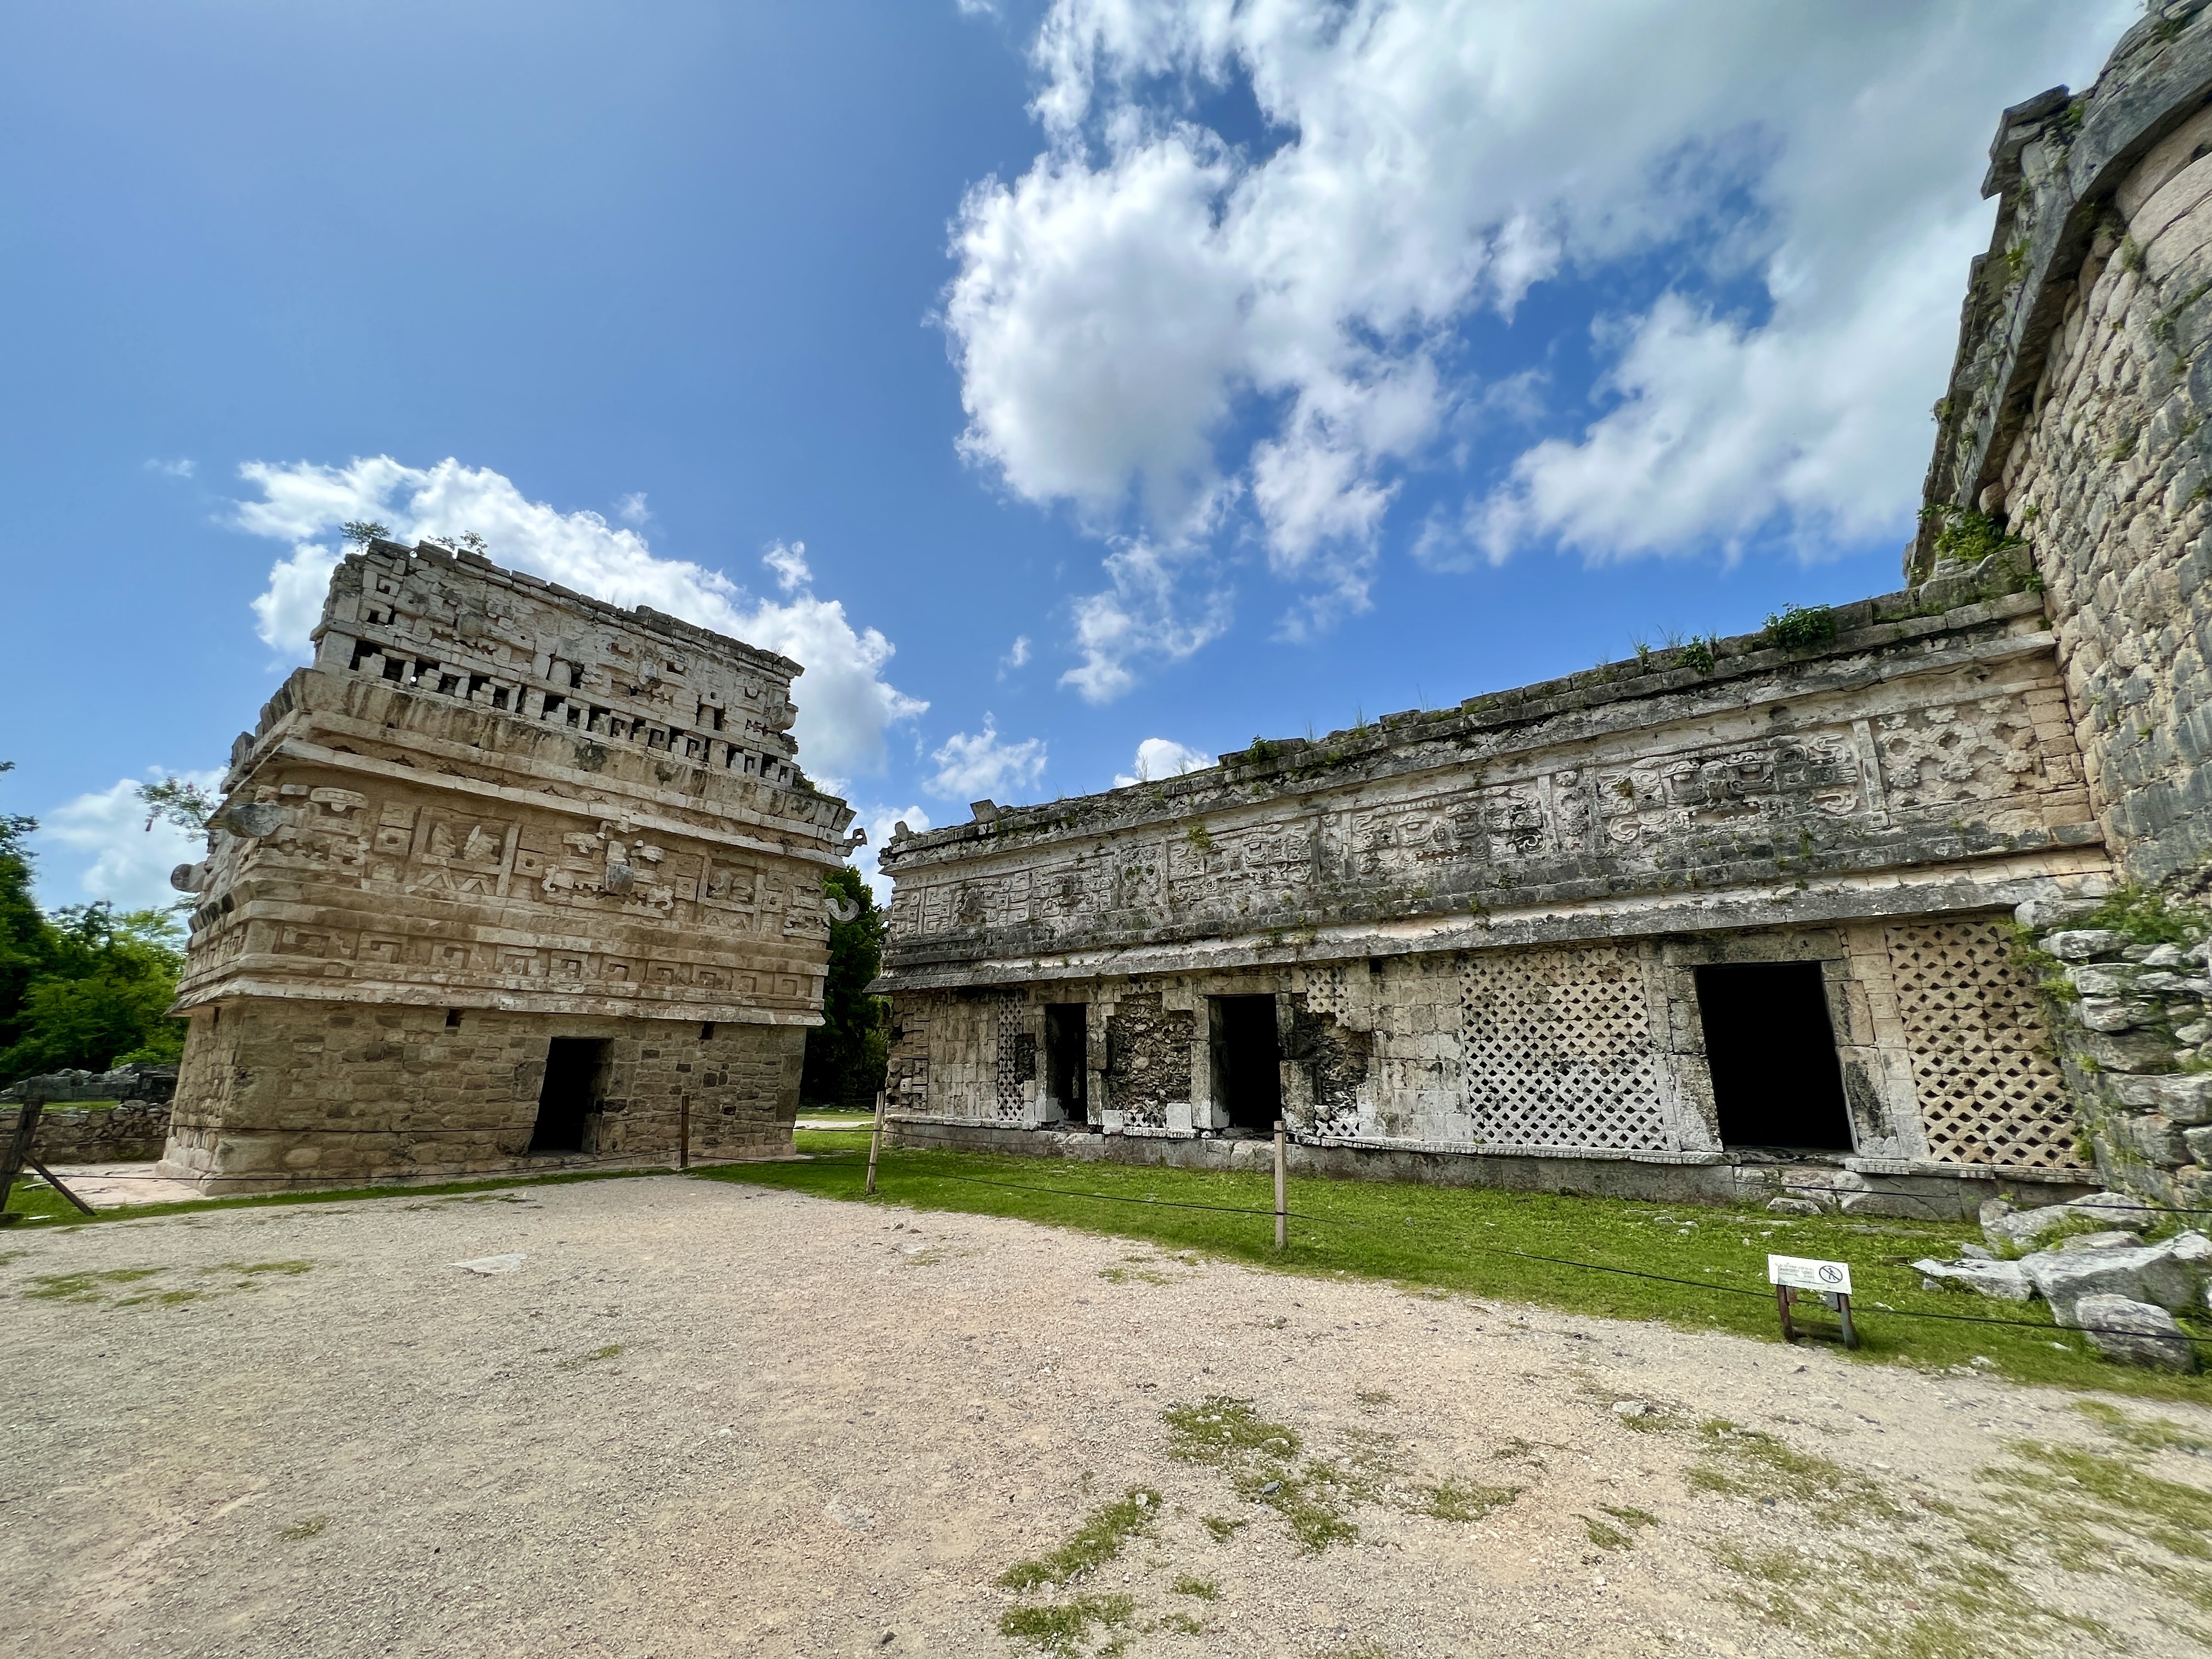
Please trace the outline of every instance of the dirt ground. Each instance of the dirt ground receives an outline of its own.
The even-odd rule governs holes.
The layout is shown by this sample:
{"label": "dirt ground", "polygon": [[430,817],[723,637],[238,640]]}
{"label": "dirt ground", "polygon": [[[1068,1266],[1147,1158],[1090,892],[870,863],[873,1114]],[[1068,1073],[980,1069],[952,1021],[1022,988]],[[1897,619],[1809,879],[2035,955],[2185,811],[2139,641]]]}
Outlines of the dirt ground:
{"label": "dirt ground", "polygon": [[1837,1354],[1236,1267],[1016,1222],[839,1204],[707,1181],[660,1178],[253,1211],[0,1235],[7,1454],[0,1459],[0,1589],[12,1651],[86,1655],[1361,1655],[2198,1653],[2212,1599],[2202,1560],[2212,1412],[2131,1405],[2100,1423],[2073,1395],[1849,1362]]}

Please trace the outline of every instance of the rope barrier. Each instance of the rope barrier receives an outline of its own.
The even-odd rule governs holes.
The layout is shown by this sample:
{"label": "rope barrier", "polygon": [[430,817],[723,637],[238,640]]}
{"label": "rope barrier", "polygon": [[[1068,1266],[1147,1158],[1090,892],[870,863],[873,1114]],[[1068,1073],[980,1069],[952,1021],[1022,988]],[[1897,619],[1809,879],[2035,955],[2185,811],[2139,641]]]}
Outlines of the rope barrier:
{"label": "rope barrier", "polygon": [[[928,1172],[923,1178],[994,1188],[1153,1208],[1252,1216],[1273,1220],[1279,1212],[1272,1209],[1170,1200],[992,1180],[939,1170]],[[1472,1253],[1684,1286],[1711,1293],[1766,1301],[1770,1292],[1469,1242],[1459,1248]],[[2141,1336],[2143,1333],[1966,1315],[1883,1308],[1881,1311],[1892,1317],[2081,1334]],[[514,1180],[576,1174],[627,1172],[645,1175],[664,1171],[614,1161],[536,1172],[488,1171],[481,1177],[483,1184],[504,1184]],[[1376,1224],[1305,1212],[1288,1212],[1289,1219],[1372,1233],[1392,1231]],[[805,1158],[807,1168],[859,1168],[866,1160],[854,1157]],[[272,1175],[247,1177],[258,1181],[331,1179],[328,1176]],[[169,1181],[169,1177],[120,1175],[94,1179],[121,1181]],[[2212,1346],[2212,1339],[2184,1334],[2162,1340],[2179,1340],[2197,1346]],[[478,1184],[459,1171],[452,1181],[424,1184]],[[719,1167],[732,1168],[759,1160],[736,1160]],[[376,1190],[374,1182],[356,1190]],[[239,1194],[227,1196],[250,1197],[261,1194]],[[2172,1213],[2212,1213],[2175,1210]]]}
{"label": "rope barrier", "polygon": [[[1461,1247],[1473,1253],[1533,1261],[1680,1285],[1705,1291],[1767,1301],[1771,1292],[1734,1286],[1478,1243]],[[923,1178],[1153,1207],[1200,1210],[1273,1218],[1277,1212],[1244,1207],[1192,1204],[1000,1182],[934,1170]],[[1975,1316],[1905,1310],[1882,1307],[1881,1311],[1889,1316],[2092,1334],[2141,1336],[2144,1334],[2111,1328],[2069,1326]],[[1391,1231],[1376,1224],[1303,1212],[1291,1212],[1291,1219],[1365,1231]],[[2212,1346],[2212,1339],[2182,1334],[2164,1340],[2179,1340],[2197,1346]],[[810,1167],[851,1167],[848,1160],[810,1159]]]}

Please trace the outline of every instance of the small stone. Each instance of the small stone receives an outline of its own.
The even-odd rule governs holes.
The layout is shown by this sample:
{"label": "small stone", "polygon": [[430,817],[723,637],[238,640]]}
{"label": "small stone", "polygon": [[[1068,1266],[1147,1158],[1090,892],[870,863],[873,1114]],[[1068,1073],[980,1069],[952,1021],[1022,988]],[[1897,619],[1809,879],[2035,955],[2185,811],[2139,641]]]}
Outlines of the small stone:
{"label": "small stone", "polygon": [[523,1254],[511,1254],[464,1261],[453,1265],[477,1274],[489,1275],[504,1274],[517,1271],[528,1258]]}
{"label": "small stone", "polygon": [[1282,1482],[1279,1480],[1271,1480],[1264,1484],[1260,1489],[1260,1495],[1264,1497],[1273,1495],[1280,1490]]}
{"label": "small stone", "polygon": [[2033,1298],[2037,1289],[2021,1261],[1971,1259],[1954,1263],[1942,1263],[1929,1258],[1913,1261],[1912,1267],[1923,1274],[1926,1288],[1938,1288],[1945,1285],[1956,1285],[1980,1295],[2013,1302],[2024,1302]]}
{"label": "small stone", "polygon": [[2125,994],[2133,988],[2141,970],[2130,964],[2109,963],[2084,963],[2069,969],[2067,977],[2083,997],[2105,997]]}
{"label": "small stone", "polygon": [[2121,1077],[2111,1079],[2108,1085],[2113,1097],[2125,1106],[2161,1112],[2177,1122],[2186,1124],[2212,1124],[2212,1073]]}
{"label": "small stone", "polygon": [[2134,1233],[2120,1231],[2109,1231],[2067,1237],[2060,1241],[2054,1249],[2062,1252],[2112,1248],[2133,1248],[2142,1242]]}
{"label": "small stone", "polygon": [[2179,1311],[2197,1307],[2204,1293],[2209,1267],[2212,1267],[2212,1242],[2200,1233],[2186,1232],[2158,1245],[2073,1251],[2049,1250],[2025,1258],[2019,1264],[2051,1307],[2054,1319],[2062,1325],[2078,1325],[2077,1304],[2096,1296],[2116,1296]]}
{"label": "small stone", "polygon": [[2138,1232],[2146,1231],[2162,1217],[2159,1207],[2149,1200],[2129,1193],[2101,1192],[2071,1200],[2065,1207],[2078,1215],[2102,1223],[2106,1228],[2118,1228]]}
{"label": "small stone", "polygon": [[2102,907],[2102,900],[2054,896],[2030,899],[2015,907],[2014,919],[2021,927],[2039,932],[2086,920]]}
{"label": "small stone", "polygon": [[1629,1399],[1614,1402],[1611,1408],[1614,1414],[1624,1419],[1639,1419],[1651,1415],[1653,1408],[1648,1401],[1638,1399]]}
{"label": "small stone", "polygon": [[2160,969],[2185,968],[2191,962],[2191,956],[2179,946],[2170,943],[2156,945],[2144,959],[2144,964],[2148,969]]}
{"label": "small stone", "polygon": [[2089,1341],[2106,1357],[2124,1362],[2180,1372],[2194,1371],[2198,1364],[2197,1351],[2170,1313],[2160,1307],[2117,1295],[2094,1295],[2083,1297],[2076,1306],[2077,1322]]}
{"label": "small stone", "polygon": [[1770,1212],[1786,1214],[1817,1216],[1822,1212],[1820,1206],[1811,1200],[1792,1197],[1778,1197],[1769,1200],[1765,1207]]}
{"label": "small stone", "polygon": [[2105,1127],[2107,1139],[2142,1162],[2161,1167],[2175,1167],[2190,1161],[2190,1155],[2180,1128],[2163,1114],[2153,1113],[2135,1116],[2117,1115],[2108,1120]]}
{"label": "small stone", "polygon": [[2086,996],[2073,1006],[2074,1018],[2087,1030],[2100,1033],[2110,1033],[2132,1030],[2155,1022],[2159,1012],[2155,1004],[2131,998]]}
{"label": "small stone", "polygon": [[2081,1042],[2082,1050],[2103,1072],[2132,1073],[2170,1072],[2175,1061],[2175,1046],[2170,1039],[2154,1030],[2137,1029],[2112,1032],[2087,1031]]}
{"label": "small stone", "polygon": [[1967,1243],[1960,1247],[1961,1255],[1967,1259],[1980,1261],[1989,1261],[1996,1259],[1992,1252],[1984,1246]]}
{"label": "small stone", "polygon": [[2127,943],[2124,934],[2111,929],[2069,929],[2051,933],[2043,941],[2043,948],[2050,954],[2064,960],[2080,961],[2121,950]]}

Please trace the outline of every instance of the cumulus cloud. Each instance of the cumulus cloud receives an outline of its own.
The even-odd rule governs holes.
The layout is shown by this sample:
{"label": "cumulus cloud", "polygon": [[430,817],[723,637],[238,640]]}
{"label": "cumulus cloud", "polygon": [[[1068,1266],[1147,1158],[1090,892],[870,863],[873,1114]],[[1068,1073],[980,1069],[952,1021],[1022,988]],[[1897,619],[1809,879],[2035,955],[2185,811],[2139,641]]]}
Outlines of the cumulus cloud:
{"label": "cumulus cloud", "polygon": [[851,775],[883,769],[887,727],[924,713],[928,704],[902,694],[883,677],[896,647],[878,629],[855,627],[840,602],[815,596],[803,544],[775,544],[763,557],[782,598],[756,596],[716,569],[655,554],[637,529],[613,527],[597,512],[563,513],[526,496],[504,476],[448,459],[422,470],[380,456],[337,466],[250,463],[240,470],[262,496],[237,504],[237,522],[253,533],[292,544],[271,568],[268,588],[252,602],[262,639],[281,652],[303,653],[341,550],[331,532],[349,520],[378,520],[403,541],[479,534],[495,561],[623,606],[647,605],[796,659],[807,672],[794,690],[801,759],[813,775],[835,789]]}
{"label": "cumulus cloud", "polygon": [[998,678],[1003,680],[1008,673],[1026,665],[1031,656],[1031,640],[1025,635],[1018,636],[1008,651],[1000,660]]}
{"label": "cumulus cloud", "polygon": [[1142,739],[1136,751],[1133,774],[1115,775],[1115,784],[1116,787],[1162,780],[1212,766],[1217,757],[1171,739],[1156,737]]}
{"label": "cumulus cloud", "polygon": [[141,784],[174,775],[211,792],[220,783],[222,768],[173,774],[167,769],[150,768],[141,779],[122,778],[107,789],[81,794],[43,816],[40,835],[77,854],[93,855],[78,882],[86,898],[110,900],[119,910],[166,907],[180,897],[167,884],[168,872],[178,864],[195,861],[205,854],[205,837],[159,820],[147,828],[147,811],[136,793]]}
{"label": "cumulus cloud", "polygon": [[[1180,565],[1172,589],[1109,558],[1109,591],[1076,606],[1079,691],[1099,700],[1126,690],[1145,659],[1186,654],[1218,633],[1209,550],[1252,534],[1297,597],[1281,626],[1295,635],[1368,604],[1384,526],[1413,469],[1444,463],[1473,473],[1465,507],[1431,520],[1420,550],[1443,566],[1551,544],[1605,557],[1729,544],[1777,530],[1807,550],[1905,526],[1954,331],[1958,288],[1990,222],[1977,184],[1996,112],[2059,79],[2081,84],[2137,8],[2132,0],[1876,0],[1852,8],[1744,7],[1727,0],[1598,0],[1573,9],[1535,0],[1054,0],[1033,42],[1043,149],[1020,177],[975,185],[956,216],[943,318],[963,384],[965,453],[1031,502],[1068,504],[1086,527]],[[1651,270],[1673,273],[1661,293],[1598,323],[1598,400],[1581,429],[1527,447],[1469,416],[1501,393],[1525,418],[1537,380],[1489,386],[1465,328],[1483,313],[1510,321],[1535,283],[1588,281],[1587,295],[1650,289]],[[1197,112],[1239,106],[1246,91],[1261,124],[1233,143]],[[1133,617],[1130,589],[1150,594],[1147,618]]]}
{"label": "cumulus cloud", "polygon": [[920,833],[932,828],[932,820],[927,811],[915,804],[899,808],[874,805],[859,810],[858,816],[868,830],[868,842],[856,850],[852,861],[868,882],[879,903],[889,903],[894,884],[878,869],[878,853],[887,845],[897,824],[903,823],[911,832]]}
{"label": "cumulus cloud", "polygon": [[1046,766],[1046,744],[1042,739],[1030,739],[1018,743],[1002,743],[996,732],[994,716],[988,713],[981,734],[957,733],[930,755],[939,769],[923,786],[933,794],[955,800],[994,799],[1002,793],[1017,793],[1034,787]]}
{"label": "cumulus cloud", "polygon": [[1103,561],[1109,587],[1077,600],[1074,606],[1075,642],[1084,659],[1060,679],[1091,703],[1109,702],[1137,683],[1133,665],[1150,660],[1170,663],[1187,659],[1228,629],[1231,599],[1225,584],[1191,546],[1164,547],[1141,539],[1122,543]]}

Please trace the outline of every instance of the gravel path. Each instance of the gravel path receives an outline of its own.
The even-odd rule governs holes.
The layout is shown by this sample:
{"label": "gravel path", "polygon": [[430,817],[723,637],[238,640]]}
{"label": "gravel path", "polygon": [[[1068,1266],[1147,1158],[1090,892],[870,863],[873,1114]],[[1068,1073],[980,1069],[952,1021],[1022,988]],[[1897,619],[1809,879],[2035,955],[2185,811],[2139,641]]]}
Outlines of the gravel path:
{"label": "gravel path", "polygon": [[[2061,1572],[2020,1540],[2051,1537],[2048,1462],[2005,1465],[2011,1441],[2059,1441],[2186,1494],[2212,1484],[2185,1445],[2129,1449],[2059,1393],[1850,1363],[1829,1353],[1261,1272],[1014,1222],[826,1202],[714,1182],[662,1177],[0,1234],[9,1418],[0,1473],[0,1588],[14,1652],[91,1655],[1014,1655],[1064,1638],[1068,1653],[1418,1656],[1846,1653],[1966,1619],[1984,1652],[2099,1651],[2065,1617],[2100,1620],[2114,1652],[2203,1652],[2140,1578]],[[1000,1588],[1010,1565],[1047,1555],[1118,1499],[1124,1547],[1067,1587]],[[2012,1588],[1960,1601],[1960,1561],[2000,1562]],[[2212,1412],[2130,1407],[2132,1421],[2161,1416],[2212,1442]],[[1985,1517],[1978,1546],[1942,1512],[1954,1504]],[[2043,1487],[1977,1478],[1990,1465],[2024,1468]]]}

